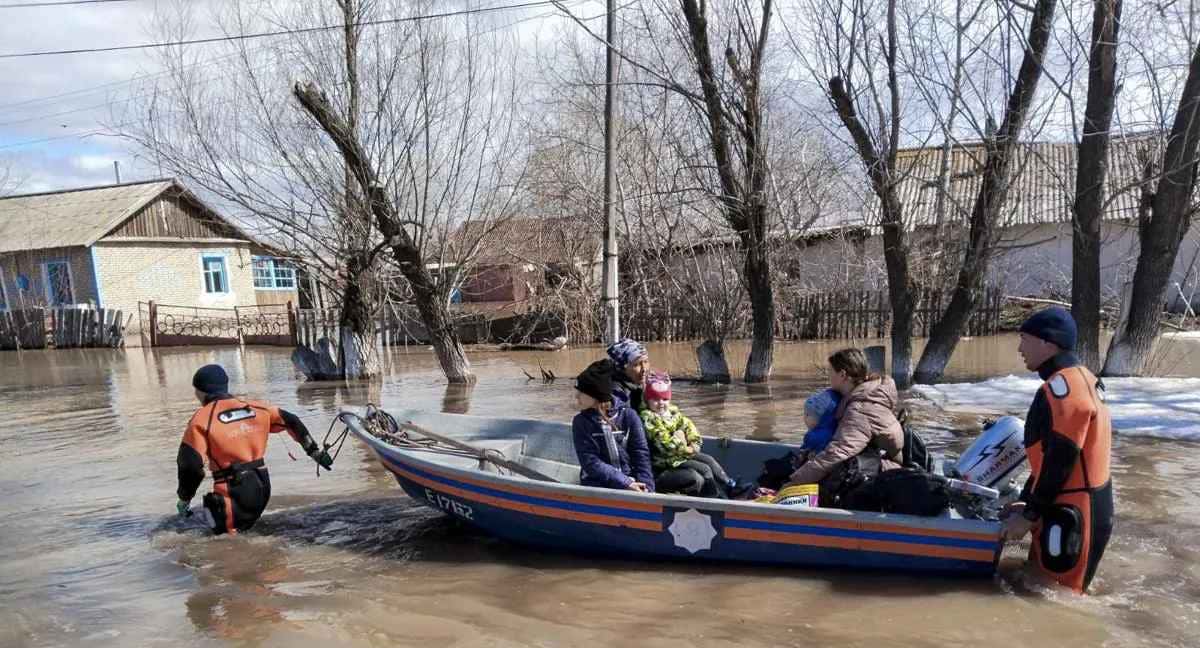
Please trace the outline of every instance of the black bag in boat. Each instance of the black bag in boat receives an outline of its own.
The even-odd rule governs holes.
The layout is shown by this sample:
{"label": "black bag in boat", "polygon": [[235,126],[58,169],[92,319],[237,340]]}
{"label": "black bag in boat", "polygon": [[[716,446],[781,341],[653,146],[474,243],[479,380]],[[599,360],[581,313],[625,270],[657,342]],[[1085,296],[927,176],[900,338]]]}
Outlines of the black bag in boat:
{"label": "black bag in boat", "polygon": [[850,510],[905,514],[931,517],[941,515],[949,506],[949,497],[942,480],[926,471],[913,468],[902,468],[883,472],[865,484],[847,493],[842,499],[841,507]]}
{"label": "black bag in boat", "polygon": [[764,462],[763,469],[756,481],[758,486],[777,491],[789,480],[791,475],[796,469],[795,463],[797,456],[795,452],[790,452],[783,456],[773,459],[769,459]]}
{"label": "black bag in boat", "polygon": [[906,410],[902,410],[897,414],[897,419],[901,424],[903,432],[903,445],[900,463],[905,468],[913,468],[929,472],[933,472],[933,456],[928,450],[927,445],[923,437],[908,424]]}
{"label": "black bag in boat", "polygon": [[840,463],[823,479],[819,482],[819,505],[824,508],[846,508],[844,503],[847,496],[871,483],[881,474],[881,457],[874,451],[869,449]]}

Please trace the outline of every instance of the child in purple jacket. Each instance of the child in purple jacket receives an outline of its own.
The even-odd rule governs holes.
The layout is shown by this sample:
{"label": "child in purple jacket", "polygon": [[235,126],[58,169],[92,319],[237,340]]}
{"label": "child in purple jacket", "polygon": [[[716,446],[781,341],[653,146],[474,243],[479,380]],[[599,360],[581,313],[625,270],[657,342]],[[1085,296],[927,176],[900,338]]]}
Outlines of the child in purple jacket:
{"label": "child in purple jacket", "polygon": [[581,469],[580,481],[582,485],[653,493],[655,488],[648,449],[641,419],[632,408],[623,407],[611,412],[613,366],[610,360],[601,360],[590,364],[576,379],[576,402],[581,410],[573,419],[572,428],[574,445]]}

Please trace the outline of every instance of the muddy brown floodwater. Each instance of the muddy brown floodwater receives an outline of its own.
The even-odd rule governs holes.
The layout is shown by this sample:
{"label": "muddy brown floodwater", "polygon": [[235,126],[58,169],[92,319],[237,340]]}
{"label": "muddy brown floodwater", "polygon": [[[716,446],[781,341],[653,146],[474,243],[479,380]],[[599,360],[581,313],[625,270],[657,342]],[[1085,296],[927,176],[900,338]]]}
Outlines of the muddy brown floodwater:
{"label": "muddy brown floodwater", "polygon": [[[194,408],[189,378],[197,365],[219,361],[230,371],[235,392],[272,401],[303,416],[319,439],[338,408],[379,400],[384,406],[564,420],[572,417],[571,381],[527,382],[520,369],[570,376],[601,353],[596,347],[553,353],[472,353],[480,383],[468,390],[446,387],[426,349],[390,353],[387,379],[375,389],[301,384],[283,349],[0,352],[0,646],[292,646],[297,645],[356,646],[741,646],[1171,646],[1200,645],[1200,481],[1193,463],[1200,448],[1193,444],[1117,436],[1113,452],[1119,522],[1090,597],[1076,597],[1025,583],[1019,568],[1022,551],[1009,549],[996,579],[979,581],[814,570],[596,559],[529,550],[485,537],[407,499],[363,447],[349,440],[332,472],[315,477],[314,466],[283,435],[273,437],[267,455],[275,492],[268,512],[252,532],[233,538],[200,537],[173,527],[176,452],[183,426]],[[797,416],[806,395],[823,382],[822,360],[837,344],[781,344],[777,351],[777,378],[769,387],[676,385],[676,400],[707,434],[799,439]],[[947,378],[960,380],[1021,371],[1014,337],[967,340]],[[979,427],[977,417],[942,415],[916,402],[916,418],[938,447],[963,448]],[[1200,376],[1200,342],[1180,342],[1159,355],[1164,372]],[[653,363],[678,373],[695,369],[690,345],[652,345]],[[734,347],[731,360],[743,363],[746,348]]]}

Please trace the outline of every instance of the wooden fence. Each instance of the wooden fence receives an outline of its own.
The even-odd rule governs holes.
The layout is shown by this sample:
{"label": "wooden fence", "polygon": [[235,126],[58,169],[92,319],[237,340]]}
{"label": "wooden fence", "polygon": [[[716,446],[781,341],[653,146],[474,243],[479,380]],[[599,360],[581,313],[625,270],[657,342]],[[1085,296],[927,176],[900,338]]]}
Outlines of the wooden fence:
{"label": "wooden fence", "polygon": [[[793,299],[778,325],[777,337],[791,340],[880,338],[890,335],[892,311],[886,291],[863,291],[859,290],[801,296]],[[986,289],[969,320],[964,335],[975,336],[992,334],[999,330],[1003,298],[1003,293],[995,289]],[[913,318],[913,336],[927,338],[949,302],[950,293],[923,289],[917,296]]]}
{"label": "wooden fence", "polygon": [[339,341],[338,311],[334,309],[300,309],[295,311],[294,322],[296,332],[295,341],[296,345],[303,345],[313,349],[317,349],[317,341],[322,338],[326,338],[336,345]]}
{"label": "wooden fence", "polygon": [[54,309],[32,308],[21,310],[0,312],[0,350],[44,349],[49,347],[66,348],[122,347],[124,343],[125,317],[121,310],[97,308],[60,308]]}
{"label": "wooden fence", "polygon": [[[376,343],[386,347],[414,344],[428,344],[430,337],[427,328],[421,320],[415,308],[407,307],[390,308],[378,316],[376,323]],[[339,340],[339,312],[335,309],[300,309],[294,311],[295,343],[315,349],[318,339],[327,338],[336,346]],[[490,341],[492,334],[489,320],[480,315],[468,315],[455,318],[455,327],[462,342],[470,344]]]}
{"label": "wooden fence", "polygon": [[0,350],[42,349],[46,347],[47,342],[45,310],[41,309],[27,309],[11,311],[0,311]]}
{"label": "wooden fence", "polygon": [[[707,327],[701,325],[701,321],[694,313],[680,309],[660,308],[633,308],[622,312],[622,335],[641,341],[663,341],[696,340],[704,337]],[[736,327],[740,335],[746,327],[742,323]],[[750,336],[747,328],[745,335]]]}
{"label": "wooden fence", "polygon": [[55,348],[86,348],[97,347],[118,348],[124,345],[125,318],[122,310],[101,308],[91,309],[66,308],[50,310],[51,330]]}
{"label": "wooden fence", "polygon": [[[151,346],[231,344],[303,345],[315,349],[320,338],[328,339],[335,347],[339,342],[338,310],[294,309],[291,304],[223,309],[160,305],[148,303]],[[776,338],[784,340],[853,339],[883,338],[890,334],[892,313],[886,292],[861,290],[781,297],[777,303]],[[641,341],[677,341],[702,339],[711,326],[689,308],[668,306],[639,307],[635,304],[622,311],[622,333]],[[490,320],[482,314],[460,315],[454,321],[461,342],[470,344],[511,337],[539,325],[539,314],[529,313]],[[376,343],[384,347],[428,343],[430,336],[414,307],[407,305],[385,309],[376,322]],[[998,332],[1003,296],[999,290],[987,289],[968,323],[964,335],[977,336]],[[927,290],[917,295],[914,313],[914,336],[927,337],[948,303],[949,293]],[[729,338],[750,338],[752,331],[748,305],[730,330]]]}
{"label": "wooden fence", "polygon": [[[884,338],[890,334],[892,313],[886,291],[851,290],[834,293],[820,293],[780,298],[776,306],[776,338],[786,340],[846,339]],[[622,333],[640,341],[669,341],[701,339],[706,329],[695,314],[666,307],[630,309],[622,314]],[[988,335],[999,331],[1003,294],[1000,290],[987,289],[969,320],[964,334],[970,336]],[[949,293],[927,290],[918,294],[914,312],[914,336],[927,337],[948,303]],[[752,334],[752,324],[748,305],[744,316],[730,328],[729,338],[749,338]]]}

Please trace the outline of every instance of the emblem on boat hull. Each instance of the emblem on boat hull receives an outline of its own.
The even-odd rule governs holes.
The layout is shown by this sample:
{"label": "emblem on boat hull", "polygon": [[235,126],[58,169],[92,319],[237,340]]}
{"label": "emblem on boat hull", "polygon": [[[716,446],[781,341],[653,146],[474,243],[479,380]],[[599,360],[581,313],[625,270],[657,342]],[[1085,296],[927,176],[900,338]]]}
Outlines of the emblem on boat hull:
{"label": "emblem on boat hull", "polygon": [[717,533],[711,522],[711,517],[692,509],[675,514],[673,523],[668,528],[674,539],[675,546],[685,549],[690,553],[694,554],[701,550],[711,549],[712,541]]}

